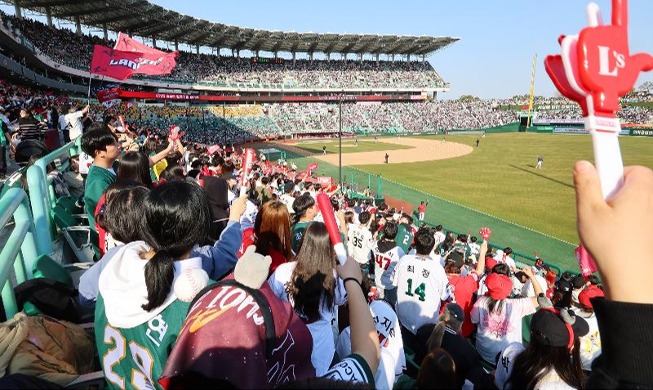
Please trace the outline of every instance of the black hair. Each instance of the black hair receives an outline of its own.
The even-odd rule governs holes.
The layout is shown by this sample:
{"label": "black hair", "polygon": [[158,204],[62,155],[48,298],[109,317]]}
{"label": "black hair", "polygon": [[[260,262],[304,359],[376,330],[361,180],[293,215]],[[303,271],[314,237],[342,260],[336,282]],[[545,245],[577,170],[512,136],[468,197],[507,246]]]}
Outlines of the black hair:
{"label": "black hair", "polygon": [[419,230],[416,234],[414,239],[415,243],[415,247],[417,254],[423,255],[427,255],[431,253],[435,244],[435,238],[428,230],[424,229],[425,230]]}
{"label": "black hair", "polygon": [[371,217],[371,216],[370,212],[366,211],[362,211],[358,216],[359,221],[361,225],[364,225],[368,223]]}
{"label": "black hair", "polygon": [[120,158],[120,162],[116,176],[116,180],[131,180],[142,184],[152,189],[152,181],[150,173],[149,157],[139,151],[129,151]]}
{"label": "black hair", "polygon": [[109,130],[105,128],[103,124],[99,122],[94,122],[82,136],[81,143],[81,147],[84,152],[93,158],[96,151],[106,151],[107,146],[115,144],[117,141],[116,137]]}
{"label": "black hair", "polygon": [[195,244],[204,242],[208,235],[211,219],[211,215],[208,203],[201,187],[186,181],[182,182],[167,182],[158,186],[151,191],[142,203],[144,218],[143,217],[142,236],[143,240],[149,244],[156,253],[145,265],[145,277],[148,294],[148,303],[142,306],[144,310],[151,311],[161,305],[166,300],[172,285],[174,274],[173,261],[191,250]]}
{"label": "black hair", "polygon": [[501,274],[510,277],[511,272],[510,268],[507,264],[503,263],[498,263],[492,268],[491,272]]}
{"label": "black hair", "polygon": [[296,224],[305,214],[307,210],[315,204],[315,200],[309,193],[305,193],[295,199],[292,206],[295,213],[293,217],[293,224]]}
{"label": "black hair", "polygon": [[170,165],[163,170],[160,175],[160,179],[167,181],[182,181],[186,180],[186,176],[182,167],[178,165]]}
{"label": "black hair", "polygon": [[398,232],[398,225],[394,222],[386,222],[386,223],[383,228],[383,238],[386,239],[393,240],[396,236]]}
{"label": "black hair", "polygon": [[332,197],[329,199],[333,209],[336,212],[340,210],[340,204],[337,198],[336,197]]}
{"label": "black hair", "polygon": [[141,205],[150,190],[140,185],[120,189],[110,200],[106,205],[105,226],[106,230],[111,233],[112,237],[121,242],[126,244],[141,239],[141,230],[140,225],[143,218],[143,210]]}
{"label": "black hair", "polygon": [[406,219],[408,224],[412,224],[413,223],[413,219],[409,214],[403,213],[401,217]]}
{"label": "black hair", "polygon": [[511,375],[508,380],[511,388],[520,389],[530,389],[535,388],[539,381],[544,377],[553,369],[565,383],[573,388],[580,389],[584,389],[583,372],[581,367],[579,351],[580,345],[579,338],[575,336],[573,349],[570,354],[568,347],[554,347],[545,345],[538,341],[537,338],[532,337],[527,349],[516,357],[514,363]]}

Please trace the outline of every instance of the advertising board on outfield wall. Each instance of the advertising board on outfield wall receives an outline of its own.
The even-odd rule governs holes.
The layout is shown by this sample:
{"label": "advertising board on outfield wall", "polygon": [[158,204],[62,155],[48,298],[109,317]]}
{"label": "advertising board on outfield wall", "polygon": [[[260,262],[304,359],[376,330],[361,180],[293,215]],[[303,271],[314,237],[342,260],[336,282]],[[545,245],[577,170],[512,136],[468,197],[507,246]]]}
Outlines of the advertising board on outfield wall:
{"label": "advertising board on outfield wall", "polygon": [[[589,134],[589,132],[583,127],[556,127],[553,129],[553,133],[562,134]],[[622,129],[619,134],[622,135],[631,135],[631,131],[628,129]]]}
{"label": "advertising board on outfield wall", "polygon": [[646,136],[653,137],[653,129],[631,129],[630,131],[630,135],[633,136]]}

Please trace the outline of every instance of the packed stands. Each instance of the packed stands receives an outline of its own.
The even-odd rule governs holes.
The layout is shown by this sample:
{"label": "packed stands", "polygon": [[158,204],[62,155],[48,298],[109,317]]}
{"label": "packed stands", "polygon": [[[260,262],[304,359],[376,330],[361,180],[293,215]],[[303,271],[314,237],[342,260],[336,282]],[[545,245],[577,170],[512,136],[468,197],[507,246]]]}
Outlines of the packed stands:
{"label": "packed stands", "polygon": [[[418,61],[363,61],[313,60],[298,59],[295,63],[286,60],[283,64],[269,63],[253,63],[247,58],[226,57],[203,54],[193,54],[181,51],[178,57],[178,64],[171,75],[155,77],[156,79],[180,82],[197,82],[203,85],[266,88],[361,88],[406,88],[415,89],[444,87],[445,83],[429,63]],[[94,36],[78,35],[71,30],[49,27],[43,23],[25,18],[18,20],[15,16],[2,14],[3,23],[17,35],[22,35],[47,56],[59,63],[83,70],[88,70],[94,43],[112,47],[115,42],[109,42]]]}

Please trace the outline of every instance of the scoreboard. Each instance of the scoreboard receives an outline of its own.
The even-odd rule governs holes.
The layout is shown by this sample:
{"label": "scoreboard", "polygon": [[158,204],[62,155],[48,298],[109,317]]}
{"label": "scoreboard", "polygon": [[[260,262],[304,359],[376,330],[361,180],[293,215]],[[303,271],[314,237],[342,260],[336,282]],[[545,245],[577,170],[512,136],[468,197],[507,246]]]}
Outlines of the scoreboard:
{"label": "scoreboard", "polygon": [[256,57],[252,57],[251,59],[251,63],[258,64],[256,63],[264,64],[268,63],[277,64],[282,64],[286,61],[282,58],[278,58]]}

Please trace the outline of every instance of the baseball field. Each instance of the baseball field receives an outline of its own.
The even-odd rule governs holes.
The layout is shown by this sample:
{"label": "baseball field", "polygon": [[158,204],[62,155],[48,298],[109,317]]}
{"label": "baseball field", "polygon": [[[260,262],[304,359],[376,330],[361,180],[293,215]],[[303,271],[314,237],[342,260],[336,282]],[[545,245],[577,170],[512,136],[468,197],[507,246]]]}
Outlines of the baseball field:
{"label": "baseball field", "polygon": [[[523,253],[532,255],[536,250],[544,258],[564,269],[575,269],[573,247],[578,241],[575,225],[575,196],[573,187],[572,168],[575,161],[582,159],[592,160],[592,143],[589,135],[562,135],[523,133],[502,133],[498,134],[450,135],[444,136],[400,137],[360,138],[358,147],[353,139],[343,140],[343,166],[354,167],[358,170],[381,176],[390,183],[399,183],[403,189],[395,190],[393,196],[402,199],[402,192],[416,206],[420,195],[429,200],[429,195],[478,212],[504,222],[508,222],[526,231],[542,233],[543,240],[529,237],[511,243],[513,233],[501,235],[501,245],[511,245]],[[302,149],[313,156],[298,160],[299,167],[311,161],[323,161],[317,173],[337,177],[338,145],[337,140],[299,142],[293,146]],[[620,137],[624,165],[643,165],[653,168],[653,138],[641,137]],[[432,224],[442,223],[437,204],[432,203],[427,211],[426,222]],[[535,169],[538,154],[544,158],[543,169]],[[475,234],[479,228],[472,219],[467,228]],[[388,165],[383,162],[386,152],[390,156]],[[322,155],[322,146],[327,146],[327,156]]]}

